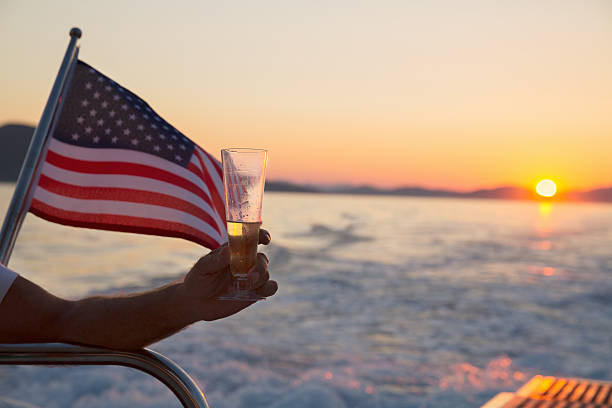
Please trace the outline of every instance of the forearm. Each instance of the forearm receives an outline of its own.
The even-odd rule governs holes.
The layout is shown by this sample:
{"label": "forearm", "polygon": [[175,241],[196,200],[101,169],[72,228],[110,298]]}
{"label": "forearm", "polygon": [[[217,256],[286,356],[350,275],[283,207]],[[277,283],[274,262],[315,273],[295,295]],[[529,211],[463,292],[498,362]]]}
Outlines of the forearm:
{"label": "forearm", "polygon": [[193,310],[192,303],[189,302],[182,283],[174,283],[146,293],[108,297],[96,296],[72,302],[66,307],[57,322],[59,341],[99,346],[117,349],[138,349],[164,338],[182,329],[186,326],[198,320],[197,310]]}
{"label": "forearm", "polygon": [[65,342],[99,346],[117,349],[138,349],[170,335],[201,318],[200,311],[185,292],[183,283],[174,283],[146,293],[107,297],[97,296],[75,301],[64,300],[51,294],[23,277],[17,277],[0,305],[0,343]]}

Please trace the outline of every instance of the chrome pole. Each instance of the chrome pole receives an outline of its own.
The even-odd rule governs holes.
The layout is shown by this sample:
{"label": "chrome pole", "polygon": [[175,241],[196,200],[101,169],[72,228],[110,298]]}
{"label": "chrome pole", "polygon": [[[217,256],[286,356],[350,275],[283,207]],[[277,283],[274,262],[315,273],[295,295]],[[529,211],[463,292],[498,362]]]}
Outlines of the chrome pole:
{"label": "chrome pole", "polygon": [[209,408],[207,401],[193,379],[179,366],[171,360],[156,352],[147,349],[131,352],[89,347],[83,347],[60,343],[47,343],[43,344],[0,344],[0,365],[114,365],[130,367],[144,372],[156,378],[170,389],[180,401],[183,407],[190,408]]}
{"label": "chrome pole", "polygon": [[0,232],[0,263],[7,265],[9,260],[18,234],[24,219],[29,209],[34,188],[37,181],[40,161],[44,156],[44,150],[48,136],[53,129],[54,119],[61,106],[61,96],[72,70],[73,66],[77,59],[78,51],[77,42],[83,32],[78,28],[71,28],[70,33],[70,41],[51,92],[38,125],[35,130],[18,178],[15,190]]}

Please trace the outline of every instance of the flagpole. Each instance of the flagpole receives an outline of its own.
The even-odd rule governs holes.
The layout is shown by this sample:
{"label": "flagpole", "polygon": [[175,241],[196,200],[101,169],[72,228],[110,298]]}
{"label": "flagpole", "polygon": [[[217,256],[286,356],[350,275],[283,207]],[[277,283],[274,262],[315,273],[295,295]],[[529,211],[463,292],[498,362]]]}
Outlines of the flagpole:
{"label": "flagpole", "polygon": [[40,120],[35,130],[18,178],[14,193],[0,232],[0,263],[7,265],[9,260],[18,234],[24,219],[28,211],[37,179],[40,161],[44,157],[46,142],[50,133],[53,129],[55,116],[61,109],[62,100],[61,96],[67,85],[78,55],[78,48],[77,43],[83,34],[79,28],[74,27],[70,31],[70,41]]}

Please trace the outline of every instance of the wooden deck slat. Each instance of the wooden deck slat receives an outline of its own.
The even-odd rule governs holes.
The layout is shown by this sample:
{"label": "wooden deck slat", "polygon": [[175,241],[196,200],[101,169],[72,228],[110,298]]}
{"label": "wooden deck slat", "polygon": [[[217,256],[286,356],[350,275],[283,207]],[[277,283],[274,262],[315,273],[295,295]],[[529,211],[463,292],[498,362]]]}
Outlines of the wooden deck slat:
{"label": "wooden deck slat", "polygon": [[557,399],[564,400],[572,393],[578,384],[578,381],[574,379],[570,379],[567,383],[566,385],[556,397]]}
{"label": "wooden deck slat", "polygon": [[533,399],[526,399],[526,400],[523,405],[520,406],[520,408],[536,408],[538,407],[541,400]]}
{"label": "wooden deck slat", "polygon": [[604,384],[603,383],[598,393],[594,398],[594,402],[598,404],[604,404],[608,398],[608,394],[609,395],[612,388],[611,386]]}
{"label": "wooden deck slat", "polygon": [[573,392],[569,395],[567,399],[570,401],[579,401],[586,390],[588,386],[588,383],[582,382],[580,382]]}
{"label": "wooden deck slat", "polygon": [[581,399],[583,402],[588,403],[592,402],[596,394],[598,393],[600,386],[598,383],[592,383],[583,395]]}
{"label": "wooden deck slat", "polygon": [[544,398],[549,399],[554,399],[557,394],[559,394],[566,384],[568,380],[561,378],[556,380],[555,382],[543,396]]}

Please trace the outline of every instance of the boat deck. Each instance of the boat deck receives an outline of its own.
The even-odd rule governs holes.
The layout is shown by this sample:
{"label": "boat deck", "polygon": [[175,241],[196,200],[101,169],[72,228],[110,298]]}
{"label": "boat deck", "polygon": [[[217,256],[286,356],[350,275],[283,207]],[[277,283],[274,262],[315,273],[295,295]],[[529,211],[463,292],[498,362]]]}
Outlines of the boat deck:
{"label": "boat deck", "polygon": [[561,378],[539,375],[534,377],[515,393],[504,392],[497,395],[481,408],[612,408],[612,383],[578,378]]}

